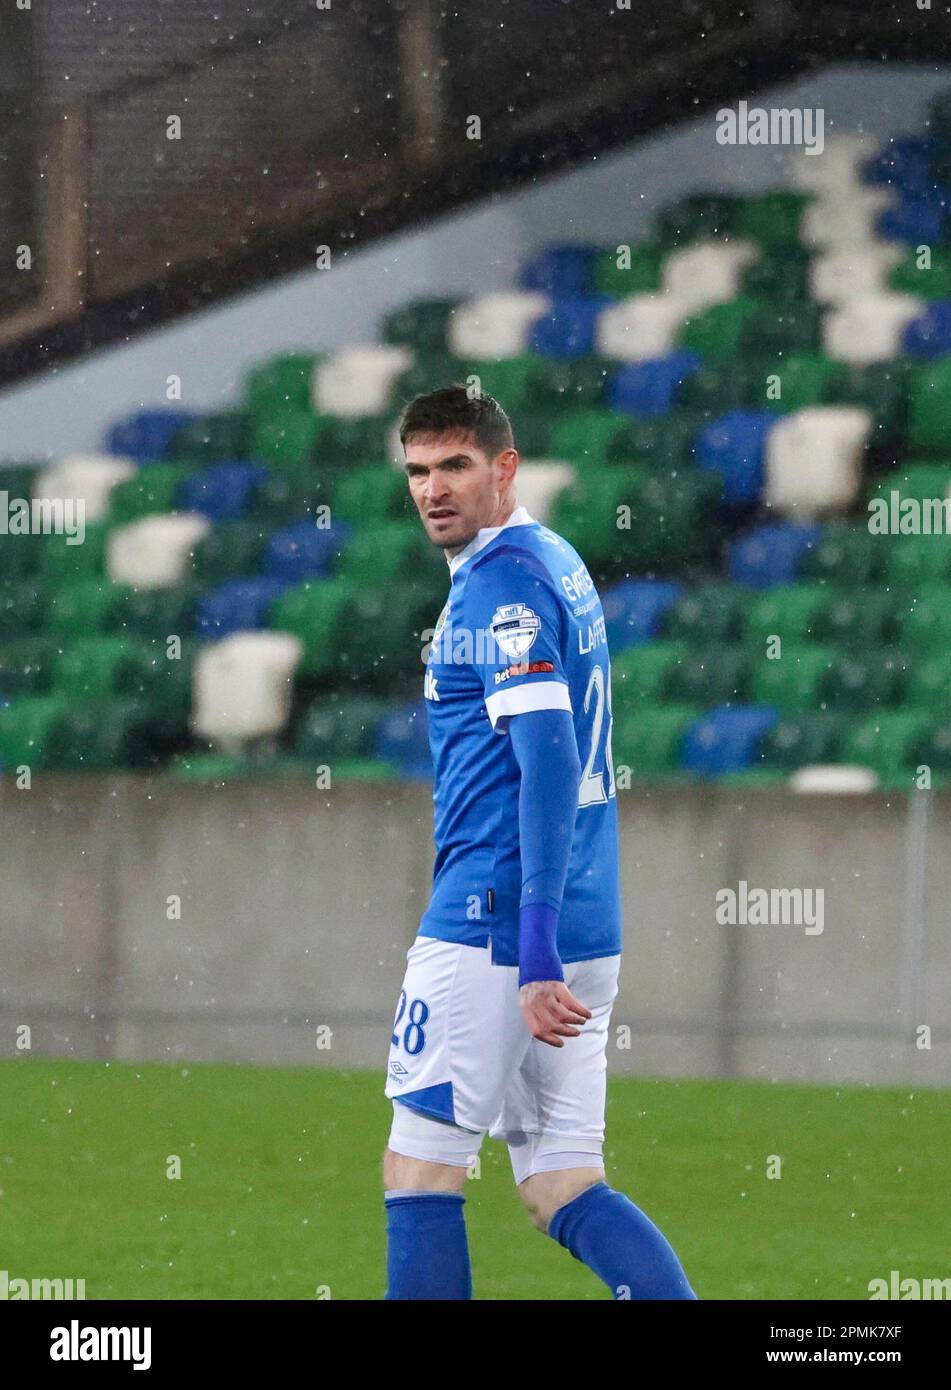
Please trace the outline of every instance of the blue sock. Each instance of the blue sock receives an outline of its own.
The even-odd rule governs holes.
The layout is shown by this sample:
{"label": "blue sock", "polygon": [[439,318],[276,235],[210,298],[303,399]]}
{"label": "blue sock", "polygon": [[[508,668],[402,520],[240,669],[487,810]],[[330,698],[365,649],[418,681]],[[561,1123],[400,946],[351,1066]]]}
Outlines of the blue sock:
{"label": "blue sock", "polygon": [[607,1284],[616,1300],[687,1300],[696,1298],[677,1257],[666,1238],[648,1217],[625,1195],[600,1182],[584,1191],[556,1211],[549,1224],[548,1233]]}
{"label": "blue sock", "polygon": [[386,1300],[467,1300],[472,1298],[471,1272],[463,1207],[465,1199],[461,1193],[401,1192],[386,1196],[388,1248]]}

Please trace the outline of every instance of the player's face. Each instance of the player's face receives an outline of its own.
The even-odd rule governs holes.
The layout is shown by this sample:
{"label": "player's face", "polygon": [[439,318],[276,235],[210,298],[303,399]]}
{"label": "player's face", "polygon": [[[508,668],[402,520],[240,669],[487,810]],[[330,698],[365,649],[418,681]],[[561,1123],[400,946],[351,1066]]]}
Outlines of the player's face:
{"label": "player's face", "polygon": [[455,435],[425,442],[411,441],[406,446],[406,469],[411,494],[429,539],[446,550],[460,549],[470,542],[481,528],[501,523],[511,467],[508,456],[516,457],[513,450],[508,450],[493,459],[476,446],[469,436]]}

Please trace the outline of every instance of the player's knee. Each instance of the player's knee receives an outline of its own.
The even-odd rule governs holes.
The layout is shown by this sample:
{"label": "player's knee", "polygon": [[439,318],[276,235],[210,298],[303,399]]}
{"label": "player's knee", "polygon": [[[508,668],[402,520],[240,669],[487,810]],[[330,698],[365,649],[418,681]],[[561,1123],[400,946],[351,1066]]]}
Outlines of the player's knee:
{"label": "player's knee", "polygon": [[387,1147],[383,1156],[383,1185],[386,1190],[399,1190],[441,1192],[460,1192],[464,1186],[467,1174],[466,1169],[449,1164],[428,1161],[401,1154]]}
{"label": "player's knee", "polygon": [[535,1174],[519,1184],[518,1192],[536,1229],[546,1233],[550,1222],[556,1211],[588,1188],[604,1180],[604,1169],[590,1168],[567,1169]]}

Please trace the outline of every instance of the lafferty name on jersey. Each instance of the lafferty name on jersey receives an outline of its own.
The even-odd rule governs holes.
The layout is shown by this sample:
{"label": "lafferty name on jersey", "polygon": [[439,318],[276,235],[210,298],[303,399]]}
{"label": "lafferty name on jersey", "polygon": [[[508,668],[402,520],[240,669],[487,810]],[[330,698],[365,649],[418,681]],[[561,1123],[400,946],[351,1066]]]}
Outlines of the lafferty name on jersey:
{"label": "lafferty name on jersey", "polygon": [[590,652],[600,645],[607,644],[607,638],[604,616],[599,616],[593,624],[587,625],[587,632],[583,625],[578,628],[578,648],[580,655]]}

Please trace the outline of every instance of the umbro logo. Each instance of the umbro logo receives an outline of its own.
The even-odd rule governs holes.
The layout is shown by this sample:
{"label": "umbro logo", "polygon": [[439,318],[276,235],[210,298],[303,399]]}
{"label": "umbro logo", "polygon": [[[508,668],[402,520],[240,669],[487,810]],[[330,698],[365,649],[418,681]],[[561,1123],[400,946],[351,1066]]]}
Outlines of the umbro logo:
{"label": "umbro logo", "polygon": [[397,1076],[404,1076],[408,1074],[407,1069],[398,1061],[393,1061],[390,1065],[390,1069],[393,1074]]}

